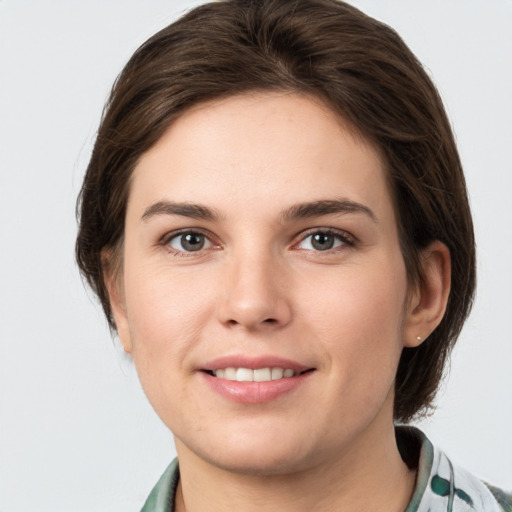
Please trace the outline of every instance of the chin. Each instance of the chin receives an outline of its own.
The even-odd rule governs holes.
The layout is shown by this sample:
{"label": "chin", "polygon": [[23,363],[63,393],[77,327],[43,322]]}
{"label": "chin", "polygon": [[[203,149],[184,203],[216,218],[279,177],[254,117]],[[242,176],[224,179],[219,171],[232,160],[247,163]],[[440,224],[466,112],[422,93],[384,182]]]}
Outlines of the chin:
{"label": "chin", "polygon": [[[231,436],[227,433],[219,440],[211,445],[191,445],[178,441],[177,445],[179,457],[182,450],[191,451],[206,463],[223,470],[233,473],[264,477],[269,476],[284,475],[299,472],[314,465],[313,456],[315,450],[305,446],[304,440],[296,442],[289,436],[283,435],[277,431],[267,435],[261,431],[260,435],[241,435]],[[182,449],[178,449],[180,444]]]}
{"label": "chin", "polygon": [[[307,457],[304,458],[298,457],[296,453],[282,453],[278,454],[272,453],[266,453],[243,450],[233,450],[233,452],[223,454],[217,457],[213,457],[209,460],[205,459],[211,464],[219,468],[232,473],[243,475],[263,477],[283,476],[288,475],[306,470],[311,464],[307,463]],[[273,452],[271,449],[266,451]]]}

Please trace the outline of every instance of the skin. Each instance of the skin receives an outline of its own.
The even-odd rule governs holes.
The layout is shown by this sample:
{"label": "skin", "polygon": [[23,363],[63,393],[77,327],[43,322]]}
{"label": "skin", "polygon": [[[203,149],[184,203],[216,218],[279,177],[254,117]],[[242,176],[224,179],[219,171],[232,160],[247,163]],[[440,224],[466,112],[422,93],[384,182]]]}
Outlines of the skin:
{"label": "skin", "polygon": [[[126,351],[132,354],[143,388],[156,412],[174,434],[181,472],[177,511],[225,510],[234,506],[243,511],[403,510],[411,497],[415,475],[402,461],[396,446],[393,427],[393,385],[402,347],[421,343],[442,319],[449,290],[449,253],[439,241],[423,252],[425,280],[421,287],[408,285],[395,216],[380,153],[315,98],[293,94],[257,93],[202,104],[187,111],[141,159],[134,172],[127,210],[122,275],[106,275],[118,333]],[[214,358],[237,355],[284,357],[312,370],[301,385],[267,403],[237,403],[213,391],[201,370]],[[297,204],[344,200],[362,208],[293,216]],[[215,213],[215,218],[196,218],[186,211],[160,207],[163,202],[199,204]],[[197,232],[205,244],[200,251],[185,251],[178,230]],[[312,244],[312,233],[332,235],[333,249],[321,250]]]}

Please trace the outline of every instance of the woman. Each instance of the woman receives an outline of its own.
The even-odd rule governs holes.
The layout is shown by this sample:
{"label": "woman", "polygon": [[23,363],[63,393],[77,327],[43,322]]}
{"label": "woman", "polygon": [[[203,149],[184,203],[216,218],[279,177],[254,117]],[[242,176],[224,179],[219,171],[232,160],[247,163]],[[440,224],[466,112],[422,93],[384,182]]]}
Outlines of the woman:
{"label": "woman", "polygon": [[152,492],[143,510],[225,510],[228,506],[244,510],[512,510],[511,498],[457,468],[416,429],[399,426],[431,408],[445,362],[472,304],[475,279],[474,237],[463,174],[450,127],[438,95],[424,70],[394,31],[347,5],[333,0],[238,0],[204,4],[154,36],[135,53],[116,82],[103,119],[81,193],[77,256],[80,268],[99,297],[111,326],[134,361],[143,387],[156,412],[174,434],[179,463],[174,460]]}

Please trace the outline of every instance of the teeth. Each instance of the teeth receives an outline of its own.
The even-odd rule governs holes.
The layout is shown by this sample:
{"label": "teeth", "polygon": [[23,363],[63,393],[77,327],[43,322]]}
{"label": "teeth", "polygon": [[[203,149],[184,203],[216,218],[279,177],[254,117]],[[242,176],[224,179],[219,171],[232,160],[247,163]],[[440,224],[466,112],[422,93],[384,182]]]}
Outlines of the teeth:
{"label": "teeth", "polygon": [[293,369],[271,368],[263,368],[254,370],[246,368],[235,368],[229,367],[229,368],[214,370],[213,374],[218,378],[234,381],[243,382],[266,382],[283,378],[289,378],[297,374]]}
{"label": "teeth", "polygon": [[253,370],[244,368],[238,368],[236,371],[236,381],[241,382],[250,382],[254,380],[254,374]]}
{"label": "teeth", "polygon": [[271,373],[271,379],[273,380],[277,380],[283,378],[284,374],[284,370],[281,368],[272,368]]}
{"label": "teeth", "polygon": [[236,376],[237,370],[234,368],[226,368],[224,371],[224,379],[231,380],[236,380]]}
{"label": "teeth", "polygon": [[261,382],[270,381],[271,379],[271,369],[269,368],[264,368],[260,369],[255,369],[253,372],[253,380],[256,382]]}

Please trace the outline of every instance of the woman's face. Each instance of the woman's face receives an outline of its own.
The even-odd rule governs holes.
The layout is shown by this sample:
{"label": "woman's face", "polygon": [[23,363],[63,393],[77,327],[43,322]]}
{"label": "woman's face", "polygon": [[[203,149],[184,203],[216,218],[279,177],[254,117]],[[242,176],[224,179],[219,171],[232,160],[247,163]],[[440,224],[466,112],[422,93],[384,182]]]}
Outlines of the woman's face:
{"label": "woman's face", "polygon": [[399,245],[396,221],[381,159],[373,147],[351,131],[329,110],[313,98],[292,94],[247,94],[201,105],[185,113],[141,159],[134,172],[127,212],[123,269],[117,292],[112,294],[119,335],[126,350],[131,352],[146,395],[163,421],[174,433],[180,457],[190,453],[219,467],[245,472],[276,473],[304,469],[367,445],[387,425],[392,427],[393,385],[408,319],[406,271]]}

